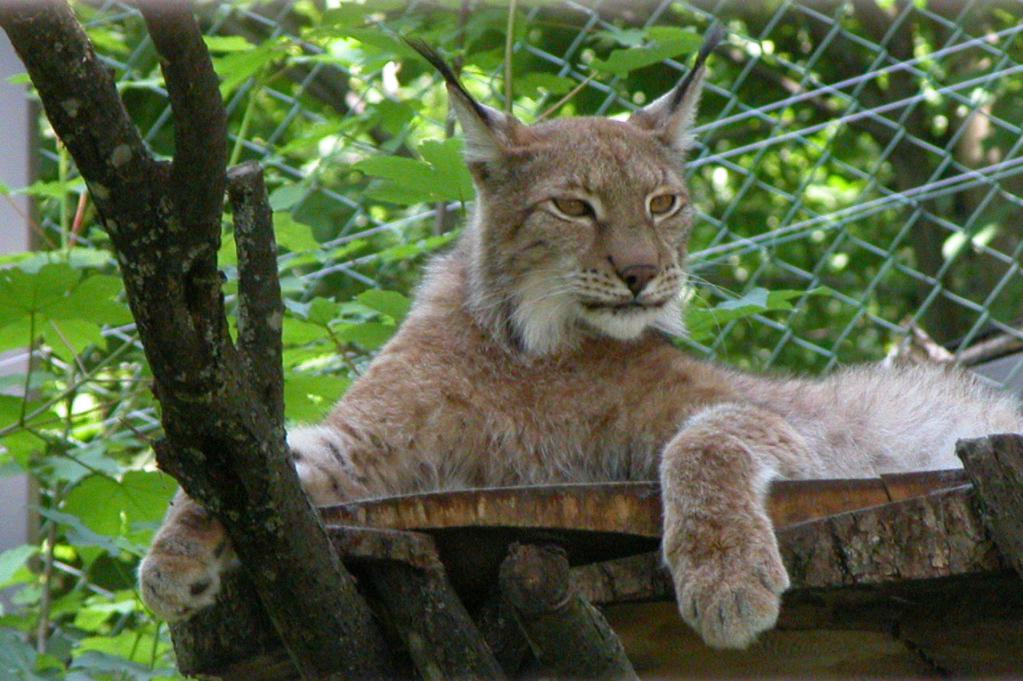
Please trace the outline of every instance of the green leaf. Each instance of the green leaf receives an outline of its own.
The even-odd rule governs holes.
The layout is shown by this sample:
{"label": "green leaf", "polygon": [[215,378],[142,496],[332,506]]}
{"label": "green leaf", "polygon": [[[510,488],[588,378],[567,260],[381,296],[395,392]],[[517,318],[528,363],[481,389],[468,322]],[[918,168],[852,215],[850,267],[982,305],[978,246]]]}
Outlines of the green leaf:
{"label": "green leaf", "polygon": [[515,84],[517,94],[535,97],[539,94],[541,90],[553,95],[562,95],[567,93],[579,83],[575,80],[549,73],[535,72],[516,79]]}
{"label": "green leaf", "polygon": [[315,341],[322,340],[329,337],[325,325],[320,325],[298,319],[289,316],[284,319],[283,325],[282,338],[284,345],[303,345]]}
{"label": "green leaf", "polygon": [[388,248],[378,252],[377,256],[383,263],[405,262],[420,255],[433,252],[453,241],[458,235],[458,231],[452,231],[444,234],[428,237],[412,243],[402,244]]}
{"label": "green leaf", "polygon": [[[173,669],[152,669],[148,665],[152,650],[153,636],[148,636],[150,648],[142,648],[143,639],[139,638],[137,647],[133,641],[132,647],[136,649],[136,658],[142,657],[140,662],[132,662],[119,656],[114,656],[96,649],[101,646],[92,643],[84,649],[76,650],[74,659],[70,666],[71,670],[87,673],[89,679],[108,679],[140,681],[151,681],[159,679],[180,679]],[[161,641],[157,647],[158,659],[167,650],[168,646]],[[141,656],[138,651],[142,651]]]}
{"label": "green leaf", "polygon": [[471,176],[461,156],[461,141],[455,137],[449,140],[424,142],[418,149],[425,161],[396,156],[374,156],[358,162],[352,167],[366,174],[386,180],[372,186],[366,193],[372,198],[402,205],[412,205],[417,203],[447,201],[468,201],[475,195]]}
{"label": "green leaf", "polygon": [[368,307],[391,317],[397,325],[406,317],[412,302],[405,296],[397,292],[373,289],[365,291],[356,296],[357,301]]}
{"label": "green leaf", "polygon": [[376,28],[348,28],[343,32],[349,37],[354,38],[365,45],[375,48],[391,57],[415,58],[419,54],[392,34]]}
{"label": "green leaf", "polygon": [[395,101],[388,99],[384,99],[375,105],[376,117],[382,130],[393,136],[399,135],[415,115],[416,111],[409,103]]}
{"label": "green leaf", "polygon": [[101,549],[113,555],[117,555],[122,551],[140,557],[144,554],[146,544],[132,542],[122,537],[102,535],[85,526],[79,518],[72,514],[59,512],[52,509],[36,507],[37,512],[42,516],[62,525],[66,528],[68,541],[80,549],[84,547],[93,547]]}
{"label": "green leaf", "polygon": [[71,482],[76,482],[97,472],[113,477],[121,474],[122,470],[116,459],[107,454],[107,439],[98,439],[83,446],[70,448],[66,453],[49,455],[43,459],[42,463],[56,479]]}
{"label": "green leaf", "polygon": [[271,207],[275,212],[289,209],[298,203],[305,197],[309,190],[307,186],[301,183],[281,185],[269,194],[269,202]]}
{"label": "green leaf", "polygon": [[[0,454],[0,462],[4,461],[7,456],[17,465],[18,470],[3,471],[11,474],[23,472],[30,469],[33,455],[45,448],[46,442],[30,430],[17,430],[0,439],[0,444],[7,452]],[[7,427],[16,423],[18,419],[18,414],[0,417],[0,427]],[[34,419],[29,421],[27,425],[49,418],[52,414],[45,413]],[[25,413],[30,413],[39,405],[29,404]]]}
{"label": "green leaf", "polygon": [[320,249],[320,245],[313,236],[312,229],[309,225],[296,221],[288,211],[275,211],[273,217],[276,240],[279,245],[294,253],[316,250]]}
{"label": "green leaf", "polygon": [[589,65],[592,69],[611,73],[622,78],[631,72],[698,49],[702,43],[702,39],[695,31],[662,27],[657,32],[651,29],[648,33],[655,42],[643,47],[630,47],[612,51],[606,60],[594,59]]}
{"label": "green leaf", "polygon": [[[7,322],[0,321],[0,353],[17,348],[27,348],[31,341],[30,336],[34,332],[37,339],[42,331],[42,323],[37,318],[34,330],[28,315],[21,318]],[[0,310],[0,315],[4,314]]]}
{"label": "green leaf", "polygon": [[338,302],[322,297],[317,297],[310,301],[306,314],[306,317],[309,322],[326,327],[340,315]]}
{"label": "green leaf", "polygon": [[[158,639],[155,624],[145,627],[139,627],[132,629],[126,629],[115,635],[87,637],[81,640],[76,650],[81,652],[94,651],[135,663],[148,663],[154,649],[161,655],[167,652],[170,648],[169,644]],[[128,669],[127,665],[120,665],[118,669]],[[97,660],[93,657],[92,664],[98,664]],[[148,678],[144,676],[136,678]]]}
{"label": "green leaf", "polygon": [[18,268],[9,268],[0,270],[0,326],[28,315],[41,312],[45,307],[58,301],[78,283],[81,273],[65,263],[46,264],[34,273],[28,273]]}
{"label": "green leaf", "polygon": [[255,46],[244,37],[235,35],[225,36],[216,36],[204,35],[203,39],[208,49],[212,53],[243,52],[252,50]]}
{"label": "green leaf", "polygon": [[348,379],[332,376],[322,376],[300,373],[289,373],[285,379],[284,393],[286,418],[291,421],[313,421],[321,419],[346,390],[350,383]]}
{"label": "green leaf", "polygon": [[91,597],[88,602],[77,610],[74,620],[75,626],[86,631],[97,631],[113,614],[126,615],[140,610],[140,604],[134,598],[111,602],[104,597]]}
{"label": "green leaf", "polygon": [[46,319],[40,330],[44,341],[54,354],[68,362],[72,362],[75,356],[80,355],[90,346],[101,346],[104,342],[101,327],[92,322],[75,319]]}
{"label": "green leaf", "polygon": [[63,512],[78,517],[86,527],[100,535],[128,537],[133,542],[140,543],[148,538],[149,531],[137,531],[134,526],[139,523],[158,522],[163,516],[176,488],[173,479],[159,472],[141,471],[130,471],[119,481],[104,476],[94,475],[85,479],[69,493],[62,508]]}
{"label": "green leaf", "polygon": [[31,681],[55,679],[60,678],[52,671],[41,673],[37,665],[39,656],[33,647],[29,645],[18,632],[4,629],[0,631],[0,678],[21,681]]}
{"label": "green leaf", "polygon": [[47,308],[46,313],[49,318],[68,320],[73,319],[93,322],[97,324],[119,325],[131,322],[131,315],[127,306],[118,299],[123,290],[123,282],[119,277],[108,275],[94,275],[85,278],[68,296]]}
{"label": "green leaf", "polygon": [[222,80],[220,87],[221,94],[225,99],[240,86],[250,79],[260,74],[264,68],[276,59],[280,53],[275,42],[267,42],[244,51],[232,51],[213,59],[215,70]]}
{"label": "green leaf", "polygon": [[766,312],[790,310],[795,309],[789,301],[805,295],[812,296],[829,294],[831,290],[826,287],[820,287],[806,291],[800,290],[781,290],[769,291],[761,287],[756,287],[737,299],[728,300],[710,308],[699,305],[690,305],[685,314],[685,323],[688,335],[692,340],[699,341],[712,337],[717,329],[730,322]]}
{"label": "green leaf", "polygon": [[335,334],[342,340],[355,343],[367,350],[376,350],[383,346],[396,332],[395,325],[369,322],[355,324],[343,324],[335,327]]}
{"label": "green leaf", "polygon": [[413,159],[395,156],[374,156],[358,162],[353,167],[365,174],[390,180],[370,189],[367,194],[376,199],[406,205],[434,201],[436,180],[429,164]]}
{"label": "green leaf", "polygon": [[38,552],[38,547],[33,545],[23,545],[0,553],[0,586],[4,586],[27,561]]}
{"label": "green leaf", "polygon": [[632,47],[637,48],[641,46],[645,41],[649,39],[648,32],[639,28],[632,28],[624,29],[613,26],[609,26],[608,30],[596,31],[595,36],[602,39],[612,41],[624,47]]}
{"label": "green leaf", "polygon": [[451,138],[443,141],[430,140],[423,142],[417,150],[430,165],[436,174],[435,181],[437,200],[461,201],[465,202],[471,200],[475,194],[475,188],[470,174],[462,156],[462,138]]}
{"label": "green leaf", "polygon": [[56,181],[38,181],[26,187],[17,190],[13,193],[28,195],[38,199],[62,199],[72,192],[79,192],[85,188],[84,178],[79,177],[64,182]]}

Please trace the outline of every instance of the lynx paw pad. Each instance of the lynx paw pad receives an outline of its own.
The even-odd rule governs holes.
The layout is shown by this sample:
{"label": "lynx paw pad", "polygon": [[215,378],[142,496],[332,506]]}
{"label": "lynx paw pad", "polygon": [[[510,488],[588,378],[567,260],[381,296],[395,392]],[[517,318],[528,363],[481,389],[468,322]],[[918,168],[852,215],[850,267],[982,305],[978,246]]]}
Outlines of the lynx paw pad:
{"label": "lynx paw pad", "polygon": [[156,617],[169,622],[176,622],[190,618],[195,612],[213,604],[220,592],[220,577],[223,572],[232,568],[237,561],[229,547],[222,541],[206,561],[191,556],[172,553],[151,552],[143,558],[138,570],[138,581],[143,600]]}
{"label": "lynx paw pad", "polygon": [[699,633],[707,645],[717,648],[743,649],[749,646],[760,633],[774,626],[779,613],[781,594],[789,587],[789,580],[776,550],[771,547],[764,547],[759,551],[752,551],[747,557],[724,554],[688,569],[675,571],[674,578],[679,607],[683,619]]}
{"label": "lynx paw pad", "polygon": [[157,617],[169,622],[174,622],[189,618],[197,611],[213,604],[220,589],[220,573],[222,569],[219,561],[209,564],[185,556],[148,554],[140,565],[139,578],[142,599]]}

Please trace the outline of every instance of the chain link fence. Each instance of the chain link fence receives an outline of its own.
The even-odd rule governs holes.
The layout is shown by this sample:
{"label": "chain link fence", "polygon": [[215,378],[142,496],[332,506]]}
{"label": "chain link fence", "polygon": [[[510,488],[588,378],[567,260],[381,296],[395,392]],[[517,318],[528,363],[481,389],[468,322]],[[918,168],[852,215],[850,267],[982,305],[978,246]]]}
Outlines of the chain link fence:
{"label": "chain link fence", "polygon": [[[691,27],[701,33],[714,20],[723,23],[729,36],[712,61],[698,129],[700,143],[687,166],[700,210],[691,270],[708,284],[699,292],[711,305],[736,297],[756,306],[761,290],[799,291],[788,308],[720,322],[709,336],[688,341],[693,351],[750,366],[828,369],[838,363],[883,357],[918,327],[961,357],[994,338],[1009,350],[1020,346],[1023,284],[1019,263],[1023,240],[1023,29],[1018,2],[731,2],[561,3],[511,8],[480,3],[332,5],[300,1],[200,6],[225,85],[235,161],[256,158],[268,168],[276,207],[312,226],[321,251],[315,265],[286,270],[297,278],[285,282],[300,298],[328,294],[342,298],[365,287],[409,288],[416,254],[444,241],[437,235],[461,223],[462,205],[442,201],[401,206],[374,198],[372,178],[353,170],[358,160],[382,154],[416,158],[419,142],[451,135],[439,83],[393,37],[405,33],[425,35],[460,64],[471,87],[493,106],[505,104],[505,52],[511,53],[512,109],[528,123],[561,99],[560,112],[603,115],[627,113],[667,88],[684,73],[689,53],[667,49],[664,28]],[[111,65],[148,143],[170,153],[172,121],[149,42],[131,8],[105,4],[81,9],[89,31]],[[57,176],[65,162],[50,144],[42,149],[46,172]],[[617,51],[636,55],[636,68],[609,68]],[[1019,362],[1001,380],[1012,381],[1023,372]],[[55,215],[45,225],[56,233],[61,228]],[[394,256],[405,245],[410,258]]]}

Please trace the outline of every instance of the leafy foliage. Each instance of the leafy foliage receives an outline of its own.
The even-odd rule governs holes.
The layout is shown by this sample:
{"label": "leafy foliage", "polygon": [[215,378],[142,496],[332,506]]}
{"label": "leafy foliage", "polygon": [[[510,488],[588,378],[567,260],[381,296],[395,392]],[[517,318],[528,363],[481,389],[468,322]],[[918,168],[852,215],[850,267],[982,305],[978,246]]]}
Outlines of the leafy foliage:
{"label": "leafy foliage", "polygon": [[[684,2],[663,5],[654,26],[639,23],[636,12],[606,13],[594,25],[590,15],[557,7],[529,7],[514,16],[513,102],[502,102],[508,8],[479,3],[470,10],[407,11],[403,2],[323,3],[295,0],[287,5],[246,2],[197,5],[230,115],[231,162],[258,158],[267,168],[287,313],[283,323],[287,416],[292,422],[317,420],[357,377],[405,316],[423,258],[451,243],[473,197],[472,184],[446,120],[446,97],[430,68],[396,36],[415,34],[459,62],[468,89],[530,123],[557,102],[559,115],[619,113],[654,99],[678,80],[680,64],[698,47],[709,18]],[[832,124],[850,89],[790,102],[792,92],[866,73],[878,56],[844,35],[868,36],[871,28],[844,2],[827,10],[771,0],[722,16],[734,39],[712,58],[700,122],[708,127],[689,168],[701,220],[692,242],[695,289],[687,315],[689,350],[746,367],[780,366],[816,371],[841,360],[879,358],[892,341],[891,325],[926,306],[943,311],[952,335],[968,334],[983,320],[1010,322],[1020,311],[1023,281],[989,253],[1019,254],[1018,206],[970,190],[911,205],[889,198],[907,189],[888,140],[865,127]],[[0,615],[0,677],[16,679],[177,679],[167,632],[145,610],[134,589],[134,571],[175,486],[156,470],[149,442],[160,434],[156,407],[108,241],[70,160],[42,119],[41,180],[23,189],[0,185],[0,194],[25,193],[38,201],[42,251],[0,257],[0,349],[31,348],[31,361],[23,373],[0,378],[0,475],[27,474],[39,488],[40,539],[0,554],[0,585],[12,588],[13,605]],[[996,72],[998,61],[982,50],[960,50],[954,59],[932,57],[949,41],[948,27],[921,1],[895,35],[912,34],[922,115],[889,113],[907,135],[947,154],[924,155],[920,170],[938,180],[966,161],[958,132],[974,111],[939,87]],[[157,154],[174,152],[159,66],[138,16],[75,4],[98,50],[109,58],[130,113]],[[983,80],[966,94],[1000,120],[1023,121],[1023,80],[1008,77]],[[983,305],[984,312],[946,305],[915,277],[929,255],[945,265],[944,288]],[[994,35],[1015,25],[1016,18],[994,7],[968,11],[957,25],[969,35]],[[995,124],[974,152],[1011,160],[1020,135]],[[220,255],[229,307],[236,289],[237,260],[228,218]],[[936,244],[917,237],[922,211],[963,227],[940,231]],[[871,84],[875,100],[892,95],[897,80],[890,74]],[[1023,60],[1023,41],[999,43],[1014,64]],[[821,41],[814,28],[824,24],[840,29]],[[1021,193],[1008,177],[1001,191]]]}

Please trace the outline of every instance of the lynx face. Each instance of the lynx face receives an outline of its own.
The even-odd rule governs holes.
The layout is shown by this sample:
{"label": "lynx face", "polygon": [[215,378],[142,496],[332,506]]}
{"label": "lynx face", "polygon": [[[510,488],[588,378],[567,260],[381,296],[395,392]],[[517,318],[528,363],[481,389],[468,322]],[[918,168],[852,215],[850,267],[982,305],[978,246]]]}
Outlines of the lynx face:
{"label": "lynx face", "polygon": [[677,87],[626,121],[589,117],[569,118],[528,126],[473,99],[438,56],[422,43],[409,43],[440,70],[447,81],[452,107],[464,130],[466,157],[478,191],[478,205],[464,242],[470,251],[470,304],[475,315],[498,338],[531,354],[547,354],[574,343],[581,335],[597,333],[622,340],[634,339],[651,327],[675,334],[683,333],[681,307],[687,242],[694,215],[681,169],[703,79],[706,50],[701,52],[693,69]]}
{"label": "lynx face", "polygon": [[482,257],[478,280],[486,292],[501,291],[514,329],[526,349],[541,353],[554,350],[580,333],[598,333],[624,340],[635,338],[650,326],[672,333],[681,333],[681,298],[687,242],[693,214],[677,156],[651,133],[631,123],[597,118],[578,118],[552,122],[527,129],[530,140],[526,149],[500,160],[500,166],[476,175],[480,189],[479,244]]}

